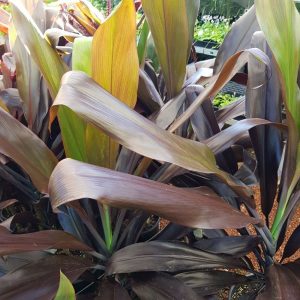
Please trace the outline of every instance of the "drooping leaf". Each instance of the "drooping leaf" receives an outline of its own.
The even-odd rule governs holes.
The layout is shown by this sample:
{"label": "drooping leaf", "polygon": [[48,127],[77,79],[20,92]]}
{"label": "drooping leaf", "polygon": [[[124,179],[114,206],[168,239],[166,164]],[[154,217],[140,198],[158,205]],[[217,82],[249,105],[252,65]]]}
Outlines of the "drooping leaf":
{"label": "drooping leaf", "polygon": [[177,120],[170,126],[169,131],[174,132],[178,128],[186,121],[191,117],[191,116],[204,101],[211,97],[216,95],[225,85],[229,81],[230,81],[237,72],[249,61],[249,57],[254,57],[258,60],[262,62],[267,66],[271,65],[268,57],[265,53],[260,50],[256,48],[251,48],[236,53],[227,60],[224,65],[220,72],[210,79],[210,83],[208,85],[203,91]]}
{"label": "drooping leaf", "polygon": [[48,184],[49,178],[54,168],[58,161],[52,152],[47,147],[37,136],[6,112],[0,108],[0,152],[16,161],[28,174],[39,191],[46,193],[48,189]]}
{"label": "drooping leaf", "polygon": [[153,271],[158,272],[163,271],[171,273],[177,273],[181,271],[198,270],[212,268],[232,267],[233,268],[243,268],[244,264],[240,260],[225,256],[211,254],[188,246],[182,243],[155,242],[142,243],[139,243],[128,246],[114,253],[108,262],[106,271],[107,275],[126,273],[140,272],[144,271],[149,272]]}
{"label": "drooping leaf", "polygon": [[79,241],[69,234],[59,230],[50,230],[24,234],[13,234],[9,232],[5,227],[0,226],[0,254],[1,256],[10,254],[14,253],[18,253],[32,251],[52,249],[69,249],[87,251],[93,250],[88,246]]}
{"label": "drooping leaf", "polygon": [[[228,175],[217,168],[213,154],[208,147],[203,144],[182,138],[167,132],[134,111],[113,97],[108,93],[102,89],[91,79],[83,73],[77,72],[69,72],[64,76],[61,89],[55,101],[54,106],[63,105],[71,109],[84,119],[107,133],[119,143],[131,150],[148,157],[172,163],[187,169],[202,173],[215,174],[220,178],[230,184],[232,188],[244,193],[246,192],[245,187],[237,186]],[[79,100],[75,102],[71,100],[75,98]],[[54,115],[55,111],[52,111],[52,119]]]}
{"label": "drooping leaf", "polygon": [[[254,118],[242,120],[238,122],[226,129],[222,131],[208,139],[202,142],[209,146],[210,149],[215,153],[219,153],[223,151],[228,148],[240,139],[250,129],[257,126],[262,125],[267,125],[272,123],[264,119]],[[282,124],[273,124],[283,129],[285,128]]]}
{"label": "drooping leaf", "polygon": [[93,265],[90,261],[77,257],[58,255],[53,255],[26,265],[15,270],[0,278],[0,289],[1,299],[6,300],[22,300],[26,299],[37,300],[43,299],[44,300],[52,300],[59,286],[59,276],[60,270],[73,282],[85,271]]}
{"label": "drooping leaf", "polygon": [[223,42],[218,51],[218,54],[214,66],[214,73],[216,74],[220,72],[224,64],[229,57],[233,55],[237,52],[245,49],[250,48],[251,40],[252,36],[256,31],[260,30],[256,17],[255,6],[252,6],[248,11],[233,24],[230,31],[226,36]]}
{"label": "drooping leaf", "polygon": [[[63,204],[82,198],[91,198],[108,205],[115,207],[140,209],[145,210],[163,217],[173,222],[190,227],[208,228],[243,227],[250,223],[257,223],[259,220],[248,217],[231,208],[227,203],[217,196],[209,196],[204,193],[190,191],[170,186],[138,177],[82,163],[71,159],[61,161],[58,166],[52,174],[51,181],[49,185],[52,206],[56,208]],[[181,210],[184,206],[184,212]]]}
{"label": "drooping leaf", "polygon": [[55,297],[54,300],[76,300],[75,292],[74,288],[72,284],[69,280],[63,273],[64,272],[60,271],[60,276],[59,287]]}
{"label": "drooping leaf", "polygon": [[215,238],[207,239],[201,239],[193,244],[193,247],[212,253],[221,254],[225,254],[240,257],[245,255],[249,252],[253,250],[261,241],[260,237],[252,236],[236,236],[228,237]]}
{"label": "drooping leaf", "polygon": [[177,299],[193,300],[195,299],[200,300],[204,299],[202,297],[197,295],[193,290],[187,286],[180,280],[168,274],[162,273],[143,273],[133,277],[131,281],[132,288],[133,290],[141,300],[147,300],[158,299],[162,300]]}
{"label": "drooping leaf", "polygon": [[[192,43],[194,27],[200,4],[200,0],[159,0],[155,1],[149,0],[143,0],[142,5],[155,45],[156,50],[166,83],[169,98],[172,98],[177,95],[182,88],[186,72],[186,64],[188,60]],[[175,47],[172,45],[180,45]]]}

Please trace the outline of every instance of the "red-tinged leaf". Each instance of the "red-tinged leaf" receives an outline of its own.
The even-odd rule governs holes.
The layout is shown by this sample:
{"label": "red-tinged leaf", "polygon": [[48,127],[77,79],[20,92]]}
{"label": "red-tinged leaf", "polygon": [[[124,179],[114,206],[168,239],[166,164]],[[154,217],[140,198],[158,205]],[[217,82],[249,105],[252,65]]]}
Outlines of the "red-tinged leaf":
{"label": "red-tinged leaf", "polygon": [[237,52],[251,47],[250,46],[252,36],[255,32],[260,30],[256,17],[255,7],[250,8],[244,15],[233,24],[230,31],[225,38],[218,52],[214,67],[214,73],[216,74],[220,72],[224,64],[229,57]]}
{"label": "red-tinged leaf", "polygon": [[[73,72],[66,73],[62,81],[62,86],[54,104],[54,109],[52,112],[52,119],[54,119],[56,106],[62,105],[70,108],[85,120],[91,123],[103,131],[125,147],[142,155],[158,160],[164,161],[175,164],[186,169],[202,173],[214,174],[227,183],[238,193],[249,198],[249,190],[244,186],[237,185],[228,174],[217,168],[214,156],[208,147],[204,144],[179,137],[160,128],[152,122],[137,113],[105,91],[83,72]],[[74,102],[74,98],[79,100]]]}
{"label": "red-tinged leaf", "polygon": [[270,267],[267,274],[266,283],[266,287],[262,294],[258,295],[257,300],[269,300],[273,299],[280,300],[298,300],[300,293],[300,281],[299,266],[300,268],[299,262],[294,262],[289,264],[283,265],[274,265]]}
{"label": "red-tinged leaf", "polygon": [[197,292],[197,294],[204,295],[208,295],[215,294],[223,288],[229,287],[236,284],[244,283],[248,281],[247,277],[232,272],[226,271],[210,270],[208,271],[193,271],[180,273],[174,276],[178,279],[184,282],[184,284],[188,286]]}
{"label": "red-tinged leaf", "polygon": [[37,136],[6,112],[0,108],[0,152],[14,160],[17,163],[26,171],[39,191],[46,193],[48,189],[48,180],[54,168],[57,163],[57,159],[51,151],[47,147]]}
{"label": "red-tinged leaf", "polygon": [[124,288],[118,283],[114,281],[110,281],[106,280],[102,282],[101,283],[99,290],[99,294],[97,298],[95,299],[100,300],[129,300],[131,299],[128,294],[128,293],[125,288]]}
{"label": "red-tinged leaf", "polygon": [[1,226],[0,227],[0,254],[1,256],[10,254],[14,253],[18,253],[30,251],[44,250],[49,249],[69,249],[87,251],[92,251],[92,249],[88,246],[79,241],[71,235],[65,232],[57,230],[49,230],[36,232],[32,233],[22,234],[11,234],[8,230]]}
{"label": "red-tinged leaf", "polygon": [[[280,123],[282,120],[282,97],[280,87],[280,83],[275,62],[270,49],[262,32],[258,32],[253,35],[251,45],[264,51],[269,57],[271,62],[270,66],[271,70],[271,77],[267,72],[266,66],[262,63],[250,57],[248,65],[248,85],[246,95],[246,114],[247,118],[262,118],[274,122]],[[262,126],[262,127],[251,129],[250,134],[251,139],[258,163],[258,174],[260,186],[262,211],[265,215],[268,224],[268,215],[272,209],[274,200],[278,190],[277,184],[278,180],[277,175],[277,171],[280,163],[282,152],[282,133],[276,128],[268,126]]]}
{"label": "red-tinged leaf", "polygon": [[225,237],[206,239],[201,239],[194,243],[193,247],[212,253],[221,254],[231,255],[236,257],[240,257],[244,256],[254,249],[261,242],[261,238],[256,236],[229,236]]}
{"label": "red-tinged leaf", "polygon": [[19,201],[16,199],[8,199],[10,200],[1,201],[0,204],[0,210],[4,209],[13,204]]}
{"label": "red-tinged leaf", "polygon": [[55,208],[72,201],[83,198],[91,198],[96,200],[103,204],[120,208],[128,208],[145,210],[165,218],[173,222],[186,226],[198,228],[216,228],[244,227],[250,223],[258,223],[259,220],[248,217],[230,207],[223,199],[217,196],[210,196],[205,193],[190,191],[178,188],[146,179],[87,164],[70,159],[66,159],[59,163],[59,164],[52,174],[49,187],[52,206]]}
{"label": "red-tinged leaf", "polygon": [[226,129],[222,131],[208,139],[202,142],[209,146],[210,149],[216,154],[217,154],[225,150],[231,146],[235,143],[241,138],[242,138],[247,131],[252,128],[261,125],[273,125],[283,129],[288,129],[284,125],[271,123],[271,122],[264,119],[255,118],[251,119],[246,119],[238,122]]}
{"label": "red-tinged leaf", "polygon": [[59,281],[60,269],[73,283],[79,276],[93,265],[92,263],[79,257],[74,257],[58,255],[59,256],[52,256],[39,260],[15,270],[0,278],[0,290],[1,300],[22,300],[26,299],[35,300],[52,300],[59,286]]}
{"label": "red-tinged leaf", "polygon": [[173,299],[196,300],[194,299],[200,300],[205,299],[198,295],[193,290],[193,289],[187,286],[180,280],[168,274],[160,273],[145,273],[134,276],[131,282],[132,288],[134,292],[138,295],[139,299],[144,300],[150,300],[157,299],[164,300]]}
{"label": "red-tinged leaf", "polygon": [[213,254],[190,247],[183,243],[173,243],[152,241],[154,242],[139,243],[128,246],[114,253],[108,262],[106,270],[107,275],[120,274],[120,273],[147,272],[163,272],[176,273],[191,270],[203,270],[203,269],[228,267],[233,268],[244,268],[245,266],[241,260],[227,256],[223,256],[219,254]]}

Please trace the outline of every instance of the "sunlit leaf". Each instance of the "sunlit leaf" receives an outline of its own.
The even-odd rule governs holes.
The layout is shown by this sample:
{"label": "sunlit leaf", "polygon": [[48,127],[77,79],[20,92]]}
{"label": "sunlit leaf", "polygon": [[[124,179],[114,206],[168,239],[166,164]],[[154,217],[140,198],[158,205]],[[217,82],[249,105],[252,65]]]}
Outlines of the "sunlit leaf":
{"label": "sunlit leaf", "polygon": [[174,97],[181,90],[184,80],[186,72],[186,64],[189,58],[192,41],[195,22],[197,17],[200,4],[200,0],[159,0],[155,1],[151,0],[143,0],[142,3],[143,9],[151,31],[155,44],[156,50],[166,83],[169,98]]}
{"label": "sunlit leaf", "polygon": [[[97,30],[93,38],[92,49],[92,78],[107,91],[120,100],[132,108],[135,106],[137,99],[139,65],[136,44],[136,20],[134,4],[132,0],[123,0],[114,11]],[[110,140],[111,139],[102,133],[101,141],[102,145],[102,153],[97,154],[102,156],[102,166],[105,166],[114,168],[118,147],[116,143]],[[96,135],[89,131],[89,134]]]}

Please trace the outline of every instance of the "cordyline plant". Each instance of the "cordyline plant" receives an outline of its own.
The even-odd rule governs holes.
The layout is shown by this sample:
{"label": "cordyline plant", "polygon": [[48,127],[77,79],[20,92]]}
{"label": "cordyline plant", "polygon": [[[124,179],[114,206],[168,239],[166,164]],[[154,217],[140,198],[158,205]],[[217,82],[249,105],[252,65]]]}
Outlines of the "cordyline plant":
{"label": "cordyline plant", "polygon": [[[190,56],[194,26],[200,4],[197,0],[142,0],[143,24],[136,25],[136,10],[133,0],[123,0],[106,19],[85,0],[46,8],[39,0],[23,1],[11,0],[12,25],[5,13],[0,25],[8,31],[10,53],[4,53],[2,61],[3,86],[0,109],[1,195],[0,207],[4,221],[0,224],[0,252],[2,256],[0,286],[1,299],[150,299],[202,299],[208,296],[213,299],[222,288],[230,288],[228,299],[296,299],[299,294],[299,262],[275,264],[273,256],[284,240],[285,230],[298,203],[299,87],[299,14],[291,0],[259,0],[233,27],[221,47],[216,61],[207,61],[186,65]],[[216,112],[212,108],[212,99],[233,76],[247,79],[247,96]],[[260,220],[250,186],[257,176],[260,184],[262,209],[267,221]],[[299,248],[299,226],[287,242],[282,259],[289,257]],[[278,202],[276,217],[272,223],[268,218],[273,205]],[[237,228],[240,236],[230,236],[225,229]],[[234,76],[248,63],[248,75]],[[160,218],[167,220],[167,226],[160,228]]]}

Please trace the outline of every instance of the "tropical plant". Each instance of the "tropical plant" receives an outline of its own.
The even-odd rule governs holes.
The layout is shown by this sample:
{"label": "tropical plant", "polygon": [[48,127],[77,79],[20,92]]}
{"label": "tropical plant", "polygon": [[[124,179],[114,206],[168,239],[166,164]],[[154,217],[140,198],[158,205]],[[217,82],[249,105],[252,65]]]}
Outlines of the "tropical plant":
{"label": "tropical plant", "polygon": [[[47,12],[53,22],[43,23],[45,13],[40,1],[26,2],[27,11],[18,0],[11,0],[14,29],[8,25],[11,49],[16,57],[16,83],[6,70],[11,70],[8,58],[2,70],[6,85],[16,85],[24,106],[18,105],[18,114],[11,106],[12,100],[1,103],[0,134],[1,170],[5,191],[0,208],[12,217],[0,224],[0,252],[7,257],[1,265],[0,291],[2,299],[75,299],[75,295],[95,299],[196,299],[215,294],[223,288],[232,286],[229,297],[236,297],[242,288],[242,296],[252,299],[266,286],[265,293],[258,298],[287,295],[289,299],[296,299],[300,287],[289,283],[299,280],[298,262],[275,266],[273,256],[284,238],[284,229],[297,203],[298,170],[296,165],[298,144],[297,112],[299,53],[299,14],[290,0],[278,1],[275,11],[270,9],[273,1],[257,0],[256,5],[259,23],[273,52],[274,58],[260,33],[253,36],[253,48],[236,50],[250,43],[255,26],[239,26],[256,21],[251,10],[232,29],[225,41],[215,65],[215,77],[207,66],[212,62],[202,62],[186,66],[192,45],[194,25],[199,9],[199,1],[142,0],[145,19],[136,42],[135,8],[132,0],[123,0],[106,20],[86,0]],[[211,100],[247,62],[249,70],[247,96],[214,113]],[[256,163],[262,194],[261,204],[266,218],[266,224],[260,220],[249,185],[254,184]],[[281,181],[278,191],[277,175],[287,128],[282,122],[281,92],[284,97],[288,128],[287,148],[284,153]],[[299,227],[286,244],[284,257],[288,257],[299,248]],[[267,218],[277,193],[280,200],[275,220],[271,226]],[[240,236],[228,236],[227,228],[237,228]],[[256,157],[255,161],[249,145],[248,129]],[[159,64],[156,73],[151,64],[155,56]],[[248,116],[240,121],[227,122],[243,114]],[[159,229],[160,217],[167,221],[167,226]],[[155,44],[155,52],[149,61],[150,45]],[[20,192],[14,200],[10,191],[16,189]],[[43,34],[49,23],[56,28],[49,29]],[[33,219],[23,212],[34,212]],[[286,28],[279,24],[284,16]],[[280,277],[286,284],[277,283]],[[277,76],[276,61],[280,71]]]}

